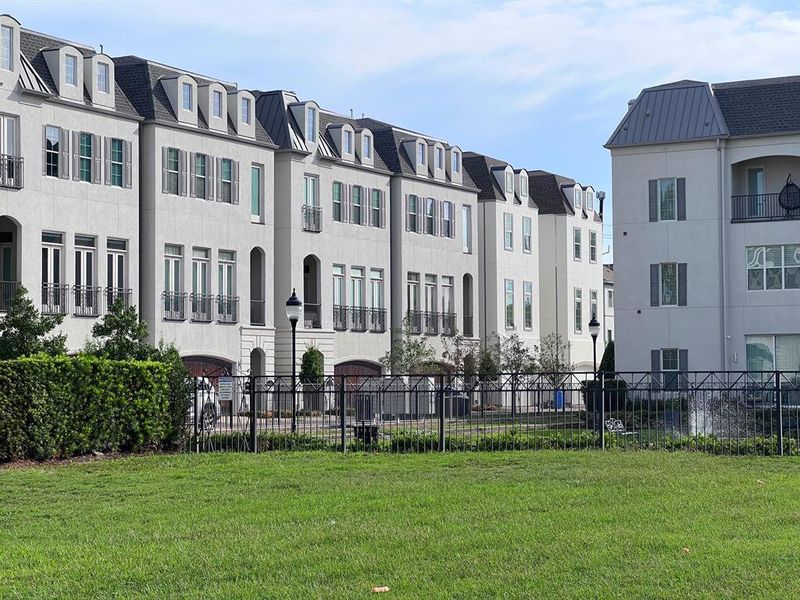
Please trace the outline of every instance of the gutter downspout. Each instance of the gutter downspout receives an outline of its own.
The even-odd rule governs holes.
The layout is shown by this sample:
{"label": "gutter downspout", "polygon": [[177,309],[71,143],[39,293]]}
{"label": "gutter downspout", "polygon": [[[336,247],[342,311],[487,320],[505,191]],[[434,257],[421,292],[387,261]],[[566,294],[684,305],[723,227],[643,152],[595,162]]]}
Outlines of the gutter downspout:
{"label": "gutter downspout", "polygon": [[728,370],[727,357],[728,357],[727,340],[726,296],[727,274],[726,249],[726,218],[724,184],[725,180],[724,172],[725,160],[725,149],[721,139],[717,138],[716,142],[718,170],[718,188],[720,217],[719,222],[719,252],[721,284],[720,289],[720,325],[721,337],[720,344],[721,360],[720,364],[722,370]]}
{"label": "gutter downspout", "polygon": [[[483,211],[482,226],[482,234],[478,238],[483,240],[483,248],[476,248],[482,255],[481,259],[483,264],[483,285],[481,285],[481,277],[478,277],[479,289],[483,287],[483,292],[481,300],[481,311],[483,315],[483,322],[485,329],[488,325],[487,316],[487,301],[486,303],[487,292],[486,277],[487,279],[486,262],[486,250],[487,246],[486,231],[486,202],[479,203]],[[481,324],[479,322],[479,336],[482,336],[483,347],[487,348],[488,331],[480,331]],[[498,240],[494,240],[494,247],[496,250]]]}

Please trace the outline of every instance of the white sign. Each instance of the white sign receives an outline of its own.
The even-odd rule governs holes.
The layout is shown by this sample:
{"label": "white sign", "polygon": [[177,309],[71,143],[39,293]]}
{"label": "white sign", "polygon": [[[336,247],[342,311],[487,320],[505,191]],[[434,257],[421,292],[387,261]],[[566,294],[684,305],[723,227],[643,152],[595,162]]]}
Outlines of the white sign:
{"label": "white sign", "polygon": [[233,377],[220,377],[218,380],[218,399],[220,402],[233,401]]}

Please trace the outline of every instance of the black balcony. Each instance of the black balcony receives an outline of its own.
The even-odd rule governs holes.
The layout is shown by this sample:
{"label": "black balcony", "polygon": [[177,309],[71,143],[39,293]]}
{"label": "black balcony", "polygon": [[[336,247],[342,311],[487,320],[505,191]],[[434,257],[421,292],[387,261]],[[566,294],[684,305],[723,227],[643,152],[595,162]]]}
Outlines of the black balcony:
{"label": "black balcony", "polygon": [[369,331],[374,332],[381,333],[386,331],[386,309],[382,308],[373,308],[369,310]]}
{"label": "black balcony", "polygon": [[186,319],[186,306],[187,294],[180,292],[164,292],[162,295],[162,316],[164,320],[175,321],[182,321]]}
{"label": "black balcony", "polygon": [[422,331],[423,311],[407,311],[407,320],[409,333],[414,334],[420,334]]}
{"label": "black balcony", "polygon": [[15,294],[20,285],[19,282],[0,281],[0,312],[7,312],[11,305]]}
{"label": "black balcony", "polygon": [[50,315],[66,315],[68,311],[69,290],[69,286],[65,284],[42,283],[42,309],[40,313]]}
{"label": "black balcony", "polygon": [[456,313],[441,313],[441,323],[442,327],[441,331],[442,335],[447,336],[451,336],[455,335],[456,329]]}
{"label": "black balcony", "polygon": [[114,304],[118,302],[122,303],[123,308],[128,309],[131,305],[131,289],[111,287],[106,287],[104,293],[106,308],[106,314]]}
{"label": "black balcony", "polygon": [[191,310],[191,321],[196,322],[211,322],[213,317],[212,313],[212,309],[214,298],[212,295],[204,294],[190,294]]}
{"label": "black balcony", "polygon": [[321,232],[321,208],[313,206],[304,205],[302,208],[302,214],[303,230],[313,232]]}
{"label": "black balcony", "polygon": [[749,222],[795,220],[800,218],[800,208],[793,210],[787,210],[780,206],[778,192],[768,194],[736,195],[731,197],[732,203],[732,215],[731,222]]}
{"label": "black balcony", "polygon": [[73,286],[72,298],[73,300],[73,315],[81,317],[95,317],[100,315],[100,288],[89,286]]}
{"label": "black balcony", "polygon": [[425,312],[423,317],[424,323],[424,331],[426,335],[438,335],[440,330],[439,324],[439,320],[440,314],[437,312]]}
{"label": "black balcony", "polygon": [[250,324],[256,326],[265,326],[265,300],[251,299],[250,302]]}
{"label": "black balcony", "polygon": [[339,331],[345,331],[348,327],[348,307],[343,305],[333,305],[333,329]]}
{"label": "black balcony", "polygon": [[304,313],[304,328],[321,328],[321,306],[318,304],[309,304],[307,303],[303,305]]}
{"label": "black balcony", "polygon": [[22,189],[23,185],[24,163],[23,158],[4,154],[0,154],[0,187],[11,189]]}
{"label": "black balcony", "polygon": [[216,299],[217,321],[220,323],[238,323],[238,314],[239,298],[234,296],[217,296]]}
{"label": "black balcony", "polygon": [[351,318],[350,329],[351,331],[360,332],[366,331],[367,327],[367,309],[363,307],[351,307]]}

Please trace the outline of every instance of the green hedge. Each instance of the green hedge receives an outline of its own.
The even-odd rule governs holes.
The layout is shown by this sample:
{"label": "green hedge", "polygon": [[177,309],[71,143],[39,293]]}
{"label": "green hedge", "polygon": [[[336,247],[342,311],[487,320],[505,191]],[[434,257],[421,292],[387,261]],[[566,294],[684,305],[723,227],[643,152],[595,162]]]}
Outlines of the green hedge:
{"label": "green hedge", "polygon": [[35,357],[0,362],[0,460],[64,458],[94,452],[160,450],[173,446],[182,438],[181,424],[185,423],[188,402],[175,397],[169,366],[153,362],[114,361],[84,356],[72,357]]}

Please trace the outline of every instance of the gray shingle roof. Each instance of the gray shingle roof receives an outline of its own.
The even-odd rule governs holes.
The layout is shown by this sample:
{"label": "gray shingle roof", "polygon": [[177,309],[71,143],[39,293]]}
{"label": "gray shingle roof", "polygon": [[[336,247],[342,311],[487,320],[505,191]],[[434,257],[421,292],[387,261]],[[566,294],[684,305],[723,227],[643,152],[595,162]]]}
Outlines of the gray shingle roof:
{"label": "gray shingle roof", "polygon": [[[172,107],[161,80],[178,76],[184,72],[135,56],[114,57],[115,69],[115,76],[117,84],[125,93],[138,114],[146,119],[169,123],[178,123]],[[272,140],[256,118],[255,125],[255,139],[260,143],[272,145]],[[236,134],[235,126],[228,117],[228,135],[239,140],[244,139]],[[199,85],[206,85],[216,81],[189,73]],[[198,129],[209,130],[202,113],[198,111]],[[233,86],[220,82],[229,91],[236,91]]]}
{"label": "gray shingle roof", "polygon": [[769,135],[800,132],[800,76],[785,77],[714,84],[686,80],[643,89],[606,144],[606,148],[743,136]]}
{"label": "gray shingle roof", "polygon": [[503,161],[472,152],[464,152],[462,156],[462,161],[464,168],[480,191],[478,194],[478,200],[488,200],[505,201],[506,199],[504,192],[493,175],[491,171],[493,167],[500,167],[504,168],[509,164]]}
{"label": "gray shingle roof", "polygon": [[562,186],[577,184],[573,179],[540,170],[529,171],[529,192],[532,198],[539,208],[539,214],[575,214],[574,209],[562,190]]}
{"label": "gray shingle roof", "polygon": [[[324,139],[329,145],[333,152],[336,153],[336,146],[328,126],[335,125],[350,124],[356,132],[367,126],[359,124],[357,120],[323,110],[319,111],[319,129],[320,139]],[[381,155],[377,151],[373,151],[373,168],[389,171],[389,169],[384,162]],[[360,165],[359,155],[357,152],[355,161]],[[375,137],[373,132],[373,147],[375,144]]]}
{"label": "gray shingle roof", "polygon": [[[66,45],[72,45],[85,56],[92,56],[97,53],[89,47],[58,39],[25,29],[20,29],[20,51],[51,94],[55,96],[57,88],[44,56],[43,50],[60,48]],[[123,115],[138,116],[137,112],[131,104],[117,82],[115,86],[115,111]],[[84,88],[84,101],[87,106],[92,106]],[[37,90],[41,93],[44,90]]]}

